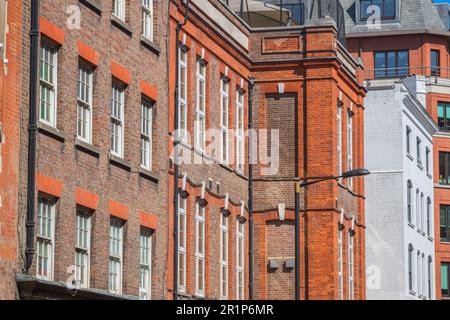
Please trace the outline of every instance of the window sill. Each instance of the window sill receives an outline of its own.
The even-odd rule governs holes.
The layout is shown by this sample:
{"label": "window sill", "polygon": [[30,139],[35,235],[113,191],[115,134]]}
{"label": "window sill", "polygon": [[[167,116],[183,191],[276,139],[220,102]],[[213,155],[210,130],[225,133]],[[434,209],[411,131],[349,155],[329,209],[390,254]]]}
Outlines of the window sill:
{"label": "window sill", "polygon": [[78,1],[84,4],[91,9],[100,15],[102,14],[103,10],[102,5],[95,0],[80,0]]}
{"label": "window sill", "polygon": [[149,180],[157,184],[158,184],[159,180],[159,176],[151,171],[140,166],[139,168],[139,172],[140,176]]}
{"label": "window sill", "polygon": [[408,153],[407,152],[407,157],[412,161],[414,161],[414,157],[412,156]]}
{"label": "window sill", "polygon": [[133,32],[130,25],[129,25],[125,22],[113,14],[111,16],[111,23],[118,28],[128,35],[131,36],[132,36]]}
{"label": "window sill", "polygon": [[432,179],[432,175],[428,172],[426,174],[428,178]]}
{"label": "window sill", "polygon": [[57,129],[41,122],[38,122],[38,128],[39,132],[57,140],[63,143],[65,142],[65,137],[64,133]]}
{"label": "window sill", "polygon": [[440,244],[445,245],[450,245],[450,239],[449,241],[443,240],[441,238],[440,243]]}
{"label": "window sill", "polygon": [[424,169],[423,165],[419,162],[418,161],[417,166],[418,168],[423,171]]}
{"label": "window sill", "polygon": [[409,294],[415,296],[416,296],[416,292],[412,291],[409,291]]}
{"label": "window sill", "polygon": [[430,236],[427,236],[427,239],[432,242],[433,242],[434,239]]}
{"label": "window sill", "polygon": [[130,162],[117,156],[110,153],[109,156],[109,161],[110,163],[128,171],[131,171],[131,166]]}
{"label": "window sill", "polygon": [[412,228],[413,229],[415,229],[415,225],[410,222],[408,222],[408,226]]}
{"label": "window sill", "polygon": [[91,144],[85,142],[77,138],[75,140],[75,147],[79,150],[87,153],[97,158],[101,157],[100,156],[100,152],[99,148]]}
{"label": "window sill", "polygon": [[144,36],[142,35],[140,35],[140,40],[141,44],[154,53],[159,56],[161,51],[160,47],[155,43]]}

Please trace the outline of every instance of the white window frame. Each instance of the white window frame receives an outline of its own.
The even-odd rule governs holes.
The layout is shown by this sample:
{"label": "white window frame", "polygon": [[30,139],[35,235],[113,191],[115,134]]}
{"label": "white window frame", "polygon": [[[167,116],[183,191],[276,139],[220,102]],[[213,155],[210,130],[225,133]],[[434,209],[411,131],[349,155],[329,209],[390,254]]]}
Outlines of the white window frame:
{"label": "white window frame", "polygon": [[[244,255],[245,247],[245,225],[238,220],[236,220],[236,300],[244,300],[245,298],[245,253]],[[239,286],[240,282],[242,285],[241,287]]]}
{"label": "white window frame", "polygon": [[[77,218],[76,233],[75,258],[75,264],[76,268],[75,275],[76,286],[83,288],[89,288],[90,280],[90,267],[91,245],[91,214],[87,210],[83,210],[77,209],[76,220]],[[82,276],[78,262],[77,255],[84,257],[85,266]],[[85,231],[86,235],[85,243],[83,245],[82,235],[81,235]],[[81,220],[85,220],[85,225],[80,225]],[[81,281],[81,275],[84,280],[84,282]]]}
{"label": "white window frame", "polygon": [[425,287],[426,279],[427,268],[425,262],[425,255],[422,251],[421,261],[422,260],[421,266],[422,270],[422,276],[421,281],[422,279],[421,288],[421,293],[422,297],[426,299],[427,295],[427,288]]}
{"label": "white window frame", "polygon": [[418,296],[421,296],[421,282],[422,284],[421,277],[422,277],[421,272],[421,255],[420,251],[417,251],[417,260],[416,258],[417,263],[416,268],[417,266],[417,279],[416,277],[417,283],[417,290]]}
{"label": "white window frame", "polygon": [[[205,293],[205,208],[196,203],[196,225],[195,258],[196,262],[195,267],[195,274],[196,290],[195,292],[197,296],[204,297]],[[199,268],[197,267],[201,264],[202,266],[202,274],[200,280]]]}
{"label": "white window frame", "polygon": [[152,160],[153,152],[152,148],[153,142],[153,109],[154,105],[149,101],[145,99],[142,99],[141,104],[141,167],[147,170],[152,171]]}
{"label": "white window frame", "polygon": [[[183,277],[178,276],[178,293],[186,293],[186,274],[187,276],[186,269],[186,233],[187,217],[186,210],[187,200],[179,196],[178,203],[178,267],[177,269],[179,273],[182,265]],[[183,234],[181,237],[180,232],[182,226]],[[183,217],[183,223],[180,223],[181,217]],[[184,240],[182,246],[180,239]],[[183,206],[180,204],[183,203]]]}
{"label": "white window frame", "polygon": [[151,41],[153,41],[153,0],[142,0],[142,35],[146,38]]}
{"label": "white window frame", "polygon": [[[186,48],[180,46],[179,51],[179,69],[178,84],[179,92],[178,97],[179,101],[178,106],[178,140],[186,142],[187,138],[187,124],[188,94],[188,52]],[[184,75],[182,78],[182,69],[184,71]],[[182,85],[182,84],[184,84],[184,90]]]}
{"label": "white window frame", "polygon": [[[245,157],[245,146],[244,137],[245,119],[244,96],[245,98],[244,92],[242,88],[238,88],[236,94],[236,170],[241,173],[245,172],[244,171]],[[241,118],[241,124],[238,123]]]}
{"label": "white window frame", "polygon": [[[153,258],[152,254],[153,232],[149,229],[141,229],[140,236],[140,245],[139,266],[140,272],[139,291],[139,295],[140,299],[145,300],[151,300],[152,286],[152,264]],[[144,279],[142,279],[142,274],[145,273]]]}
{"label": "white window frame", "polygon": [[[93,95],[93,68],[86,63],[80,62],[79,65],[78,83],[77,102],[77,138],[89,144],[92,144],[92,117]],[[81,122],[85,123],[84,134],[79,130],[83,131],[82,126],[80,127]],[[80,93],[83,86],[84,88],[84,95]]]}
{"label": "white window frame", "polygon": [[337,151],[338,171],[338,176],[342,176],[342,107],[340,101],[338,102],[337,113]]}
{"label": "white window frame", "polygon": [[354,235],[353,237],[349,231],[348,236],[348,263],[347,261],[348,267],[348,299],[350,300],[354,300]]}
{"label": "white window frame", "polygon": [[[198,150],[204,152],[206,145],[206,66],[205,61],[201,59],[197,59],[196,68],[196,123],[195,130],[196,128],[195,137],[195,146]],[[202,97],[200,88],[204,89],[203,90],[203,95]],[[203,75],[201,71],[203,67]]]}
{"label": "white window frame", "polygon": [[[220,134],[221,132],[220,139],[220,163],[224,164],[228,164],[229,156],[229,95],[229,88],[230,84],[228,78],[225,77],[221,77],[220,84]],[[226,105],[224,107],[224,100]],[[225,149],[224,146],[224,141],[225,143]]]}
{"label": "white window frame", "polygon": [[[125,85],[119,83],[114,81],[112,85],[111,108],[110,120],[111,124],[110,133],[111,137],[110,146],[110,150],[113,155],[123,158],[124,154],[124,129],[125,121],[124,117],[125,101]],[[117,145],[112,141],[117,133]],[[117,93],[117,100],[116,97],[116,91]],[[121,110],[116,110],[118,108]],[[112,129],[115,128],[115,130]],[[117,130],[117,132],[114,131]]]}
{"label": "white window frame", "polygon": [[[57,122],[57,104],[58,78],[57,80],[58,72],[58,50],[56,45],[49,40],[42,38],[41,42],[40,55],[40,82],[39,93],[40,97],[39,106],[39,121],[43,123],[52,127],[56,128]],[[42,72],[42,67],[45,63],[50,69],[48,75],[52,81],[48,79],[41,77]],[[48,119],[42,117],[42,103],[48,103]],[[49,101],[42,99],[43,90],[48,90],[49,98],[48,96]],[[47,53],[49,59],[47,62],[46,58]]]}
{"label": "white window frame", "polygon": [[420,201],[420,220],[421,218],[420,225],[420,230],[423,231],[424,231],[424,220],[425,216],[424,213],[425,205],[424,201],[425,197],[424,198],[424,194],[422,191]]}
{"label": "white window frame", "polygon": [[420,228],[420,192],[418,188],[416,188],[416,215],[415,219],[416,219],[415,224],[419,230]]}
{"label": "white window frame", "polygon": [[125,21],[126,12],[126,8],[125,4],[126,0],[114,0],[113,7],[113,15],[120,19],[120,20]]}
{"label": "white window frame", "polygon": [[[37,241],[37,248],[36,253],[37,259],[36,268],[36,278],[45,280],[52,281],[54,280],[54,278],[55,233],[56,221],[56,203],[55,199],[43,198],[39,198],[38,203],[38,218]],[[46,248],[47,248],[48,273],[45,275],[40,272],[40,260],[41,262],[40,248]],[[43,223],[45,219],[45,223]]]}
{"label": "white window frame", "polygon": [[338,229],[338,299],[342,301],[344,296],[343,291],[343,232],[339,224]]}
{"label": "white window frame", "polygon": [[[122,294],[123,265],[123,244],[124,240],[123,235],[124,222],[119,219],[111,217],[110,222],[109,245],[109,258],[108,281],[108,292],[115,294]],[[118,270],[116,270],[117,276],[115,280],[117,286],[112,287],[113,283],[111,281],[111,270],[112,264],[117,263]],[[114,244],[118,246],[118,251],[114,252],[113,248]]]}
{"label": "white window frame", "polygon": [[[351,171],[353,168],[353,114],[351,110],[348,110],[347,131],[347,149],[348,171]],[[353,187],[353,182],[352,178],[348,178],[348,185],[351,190]]]}
{"label": "white window frame", "polygon": [[408,246],[408,262],[407,260],[408,266],[408,288],[410,292],[410,293],[414,293],[414,287],[415,283],[414,274],[414,250],[412,245],[410,243]]}
{"label": "white window frame", "polygon": [[220,273],[220,300],[224,300],[228,299],[228,252],[229,247],[228,246],[228,217],[224,217],[223,214],[220,214]]}

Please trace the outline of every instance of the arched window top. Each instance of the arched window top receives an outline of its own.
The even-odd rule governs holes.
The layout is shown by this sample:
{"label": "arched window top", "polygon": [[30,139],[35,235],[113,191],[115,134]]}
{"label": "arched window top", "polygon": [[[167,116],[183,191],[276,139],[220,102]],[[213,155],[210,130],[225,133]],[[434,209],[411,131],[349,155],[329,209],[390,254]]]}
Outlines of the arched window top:
{"label": "arched window top", "polygon": [[408,250],[411,251],[415,250],[414,249],[413,245],[411,244],[408,245]]}
{"label": "arched window top", "polygon": [[429,197],[427,197],[427,203],[430,204],[431,202],[431,198]]}
{"label": "arched window top", "polygon": [[428,257],[428,262],[431,263],[432,262],[432,258],[430,254]]}
{"label": "arched window top", "polygon": [[424,252],[423,254],[422,252],[422,258],[426,257],[425,256]]}
{"label": "arched window top", "polygon": [[412,188],[413,186],[412,181],[410,180],[408,180],[407,183],[408,188]]}

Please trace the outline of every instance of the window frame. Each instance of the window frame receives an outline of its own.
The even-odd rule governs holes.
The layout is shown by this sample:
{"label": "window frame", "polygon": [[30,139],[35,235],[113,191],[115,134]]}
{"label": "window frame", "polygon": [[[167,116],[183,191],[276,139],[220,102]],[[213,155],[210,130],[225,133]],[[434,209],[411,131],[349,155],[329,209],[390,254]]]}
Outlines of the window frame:
{"label": "window frame", "polygon": [[349,230],[348,235],[348,259],[347,263],[348,267],[348,296],[349,300],[354,300],[354,237]]}
{"label": "window frame", "polygon": [[338,175],[339,177],[342,173],[342,111],[341,100],[338,100],[337,106],[337,152],[338,160],[337,158],[338,164]]}
{"label": "window frame", "polygon": [[[196,259],[195,268],[195,281],[196,285],[195,288],[195,293],[197,296],[204,297],[205,295],[205,233],[206,226],[205,219],[205,207],[200,206],[199,203],[196,203],[196,229],[195,252],[195,261]],[[200,280],[199,268],[198,267],[201,262],[202,266],[202,270],[201,281]],[[200,225],[202,225],[201,231],[201,238],[200,235]],[[200,281],[201,283],[201,289],[200,286]],[[201,244],[199,243],[201,240]]]}
{"label": "window frame", "polygon": [[142,0],[142,36],[149,40],[153,42],[154,36],[154,29],[153,22],[154,18],[153,13],[154,5],[153,0]]}
{"label": "window frame", "polygon": [[[245,300],[245,224],[237,219],[236,222],[236,300]],[[240,289],[239,284],[241,280],[242,286]]]}
{"label": "window frame", "polygon": [[414,294],[414,266],[413,253],[414,249],[412,245],[410,243],[408,246],[408,286],[409,292]]}
{"label": "window frame", "polygon": [[[353,168],[353,115],[354,117],[353,111],[350,110],[352,109],[348,109],[347,126],[347,168],[350,172]],[[348,182],[348,186],[350,190],[353,188],[353,179],[349,177]]]}
{"label": "window frame", "polygon": [[[238,87],[236,91],[236,169],[238,172],[243,173],[245,169],[245,138],[244,140],[245,132],[245,94],[242,88]],[[242,118],[241,125],[239,125],[239,119]]]}
{"label": "window frame", "polygon": [[[440,215],[439,228],[440,226],[439,234],[439,238],[441,243],[450,243],[450,205],[440,204]],[[445,226],[443,227],[442,223],[442,213],[443,208],[445,211],[445,219],[444,217],[445,222]],[[443,238],[442,234],[443,228],[444,228],[447,236]]]}
{"label": "window frame", "polygon": [[[77,208],[76,219],[77,219],[76,230],[75,255],[75,263],[76,269],[75,276],[76,286],[83,288],[90,288],[90,266],[91,252],[92,218],[92,214],[89,210],[85,209]],[[84,278],[86,281],[86,283],[82,283],[78,278],[79,273],[77,263],[77,254],[85,255],[86,262],[86,266],[84,272]],[[86,219],[86,233],[87,231],[86,240],[86,246],[82,247],[79,242],[80,234],[79,235],[80,230],[79,225],[80,218],[82,219]]]}
{"label": "window frame", "polygon": [[[94,68],[89,64],[80,60],[79,65],[78,81],[77,106],[77,138],[80,140],[89,144],[92,144],[92,140],[93,106],[93,84]],[[82,73],[85,73],[87,77],[87,81],[88,93],[88,100],[83,100],[80,96],[80,88],[82,83],[81,79],[82,77]],[[85,132],[87,137],[80,136],[80,109],[83,109],[87,111],[87,119],[85,120],[86,126]]]}
{"label": "window frame", "polygon": [[[450,152],[447,152],[439,151],[439,184],[442,185],[450,185]],[[441,178],[441,157],[444,157],[444,178]]]}
{"label": "window frame", "polygon": [[[40,45],[39,66],[39,121],[54,128],[58,127],[57,126],[57,108],[58,86],[58,46],[50,40],[46,38],[42,37]],[[51,76],[52,80],[51,82],[41,77],[42,71],[42,67],[45,62],[42,58],[44,49],[48,51],[49,56],[52,60],[47,63],[51,68],[51,74],[49,73],[49,77]],[[42,92],[43,88],[49,90],[50,96],[50,101],[48,113],[49,120],[42,118],[42,102],[46,103],[46,100],[42,100]]]}
{"label": "window frame", "polygon": [[[207,71],[206,66],[206,62],[202,59],[198,58],[196,64],[196,111],[195,142],[195,146],[199,151],[204,152],[206,147],[206,89],[207,91],[206,82],[206,73]],[[200,87],[204,88],[203,89],[203,97],[201,97],[200,91],[201,93]],[[203,75],[201,71],[203,67]],[[203,111],[201,107],[201,106],[203,106]]]}
{"label": "window frame", "polygon": [[410,179],[407,182],[407,220],[409,224],[413,225],[413,192],[412,194],[413,189],[413,185]]}
{"label": "window frame", "polygon": [[416,137],[416,150],[417,160],[418,164],[422,164],[421,150],[422,142],[420,138],[418,137]]}
{"label": "window frame", "polygon": [[[450,297],[450,262],[441,262],[440,266],[441,278],[441,297],[445,297],[446,298]],[[442,269],[445,265],[447,269],[447,293],[445,294],[443,293],[442,284],[443,279],[442,275],[443,273]]]}
{"label": "window frame", "polygon": [[[186,240],[187,212],[187,199],[183,198],[179,195],[178,200],[178,248],[177,252],[178,256],[178,267],[177,269],[179,273],[181,269],[183,273],[183,277],[178,276],[178,293],[186,293],[186,274],[187,276],[186,267],[187,261],[186,252]],[[180,218],[183,217],[183,224],[180,223]],[[180,235],[180,230],[183,230],[182,238]],[[183,245],[181,245],[181,238],[183,239]],[[183,259],[179,259],[182,255]],[[182,270],[180,267],[182,264]],[[183,229],[180,228],[182,225]],[[180,204],[183,203],[183,206]]]}
{"label": "window frame", "polygon": [[[392,20],[396,18],[397,16],[397,1],[395,0],[391,0],[394,1],[394,14],[392,15],[386,15],[384,14],[385,8],[385,2],[389,0],[382,0],[383,4],[382,3],[382,8],[380,8],[381,12],[381,16],[380,19],[383,20]],[[359,13],[360,21],[366,21],[371,16],[364,12],[363,11],[363,4],[362,6],[363,1],[370,1],[370,5],[368,6],[373,6],[373,0],[359,0]]]}
{"label": "window frame", "polygon": [[431,221],[432,207],[432,201],[430,197],[427,197],[427,227],[426,225],[427,230],[427,234],[430,238],[432,234],[432,225]]}
{"label": "window frame", "polygon": [[[224,164],[228,164],[229,158],[229,118],[230,112],[229,114],[230,102],[229,97],[230,85],[230,81],[226,76],[221,76],[220,81],[220,92],[219,96],[220,100],[220,133],[221,131],[220,140],[220,163]],[[226,102],[226,106],[224,106],[224,101]],[[224,123],[224,119],[226,119],[226,123]],[[224,143],[223,139],[225,138],[225,143]],[[224,144],[226,145],[224,149]],[[223,116],[226,115],[226,117]]]}
{"label": "window frame", "polygon": [[338,225],[338,300],[343,300],[344,294],[344,279],[343,272],[344,274],[343,265],[343,230],[342,230],[340,225]]}
{"label": "window frame", "polygon": [[[179,58],[178,65],[179,63],[178,75],[178,111],[178,140],[181,141],[186,142],[187,138],[188,126],[187,121],[188,99],[188,60],[189,62],[188,53],[188,49],[182,45],[180,45],[179,50]],[[182,77],[182,70],[184,70],[184,77]],[[184,90],[181,90],[183,86],[182,85],[184,82]],[[181,59],[185,56],[185,60]],[[182,108],[184,108],[184,112],[182,112]],[[184,126],[181,124],[184,123]]]}
{"label": "window frame", "polygon": [[229,276],[228,272],[229,272],[228,266],[229,256],[228,258],[229,252],[229,248],[228,237],[229,239],[228,230],[229,218],[224,216],[223,214],[220,214],[220,299],[224,300],[228,299],[228,294]]}
{"label": "window frame", "polygon": [[[450,112],[450,102],[442,101],[438,101],[438,105],[437,122],[439,132],[450,132],[450,114],[447,118],[447,108]],[[439,110],[442,106],[443,108],[443,117],[439,117]],[[443,126],[439,125],[442,121]]]}
{"label": "window frame", "polygon": [[[153,152],[153,115],[154,103],[147,99],[143,97],[141,100],[141,128],[140,132],[141,146],[141,157],[140,166],[147,170],[152,171],[153,161],[152,162]],[[146,146],[149,150],[144,150]],[[144,153],[147,153],[145,158]]]}
{"label": "window frame", "polygon": [[[439,77],[440,75],[440,66],[441,62],[440,55],[440,50],[435,49],[431,49],[430,52],[430,72],[431,76],[434,76]],[[433,65],[433,54],[436,54],[436,60],[437,58],[436,65]]]}
{"label": "window frame", "polygon": [[[57,200],[53,198],[43,196],[39,196],[38,201],[38,225],[36,237],[37,248],[36,253],[36,278],[44,280],[53,281],[54,279],[54,271],[55,251],[56,219],[56,204]],[[48,272],[47,276],[46,276],[39,272],[40,268],[39,258],[39,245],[40,241],[43,245],[51,247],[47,253],[48,267]],[[50,224],[45,224],[45,231],[47,231],[49,227],[51,232],[47,235],[41,234],[43,227],[43,225],[41,217],[44,218],[42,210],[44,206],[47,207],[47,214],[50,214],[44,219],[50,220]]]}
{"label": "window frame", "polygon": [[[109,252],[108,259],[109,263],[108,274],[108,292],[115,294],[122,294],[123,276],[123,261],[124,253],[123,255],[124,239],[124,226],[125,222],[119,218],[111,217],[110,218],[109,246]],[[119,270],[116,275],[118,279],[114,279],[117,281],[117,288],[113,289],[112,287],[111,276],[112,272],[111,267],[111,263],[117,263]],[[116,241],[118,246],[118,253],[117,255],[111,252],[112,251],[113,243],[112,241]],[[117,238],[113,238],[113,229],[117,229]]]}
{"label": "window frame", "polygon": [[114,0],[113,5],[113,9],[112,14],[117,18],[125,22],[126,20],[126,0]]}
{"label": "window frame", "polygon": [[[125,115],[125,99],[126,85],[117,81],[113,80],[112,87],[110,122],[110,152],[114,155],[123,159],[124,155],[124,151]],[[114,150],[114,146],[113,142],[114,136],[112,129],[114,125],[118,130],[117,135],[117,150]],[[118,114],[114,114],[114,108],[120,107]],[[118,94],[118,101],[115,100],[115,90]],[[118,106],[114,107],[115,102]]]}
{"label": "window frame", "polygon": [[[410,61],[409,50],[405,49],[403,50],[398,50],[374,51],[374,78],[377,79],[396,78],[408,75],[410,66]],[[399,67],[399,57],[400,53],[407,53],[407,67]],[[384,62],[385,68],[377,68],[377,54],[384,54]],[[391,68],[389,66],[389,53],[395,53],[395,67]],[[403,73],[400,71],[404,70],[407,72]],[[380,71],[384,75],[379,75]]]}
{"label": "window frame", "polygon": [[[153,231],[147,228],[141,227],[140,233],[139,260],[139,269],[140,273],[139,286],[139,298],[142,300],[151,300],[152,296],[152,276],[153,248]],[[145,280],[147,288],[141,286],[142,282],[142,278],[141,280],[143,270],[148,272]],[[144,255],[146,255],[148,261],[142,261]],[[143,252],[144,249],[147,252]],[[145,244],[145,246],[142,245]],[[143,296],[146,295],[146,297]]]}

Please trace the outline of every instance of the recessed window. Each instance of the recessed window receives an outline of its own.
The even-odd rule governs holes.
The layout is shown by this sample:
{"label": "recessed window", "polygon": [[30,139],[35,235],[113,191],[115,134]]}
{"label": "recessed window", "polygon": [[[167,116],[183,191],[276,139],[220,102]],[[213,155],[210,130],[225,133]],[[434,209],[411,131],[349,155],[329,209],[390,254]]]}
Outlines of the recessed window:
{"label": "recessed window", "polygon": [[78,91],[77,98],[78,102],[77,115],[77,137],[81,140],[88,143],[92,143],[92,108],[93,86],[93,69],[88,65],[84,63],[79,63],[78,87]]}
{"label": "recessed window", "polygon": [[237,169],[240,173],[244,171],[244,165],[245,161],[244,158],[245,154],[244,131],[244,93],[242,89],[238,88],[236,95],[236,153]]}
{"label": "recessed window", "polygon": [[431,152],[429,148],[427,146],[426,151],[426,172],[429,173],[430,173],[430,154]]}
{"label": "recessed window", "polygon": [[407,215],[408,223],[412,223],[412,192],[413,186],[411,181],[409,180],[408,179],[407,186]]}
{"label": "recessed window", "polygon": [[415,220],[418,229],[420,229],[420,210],[421,212],[420,203],[420,193],[419,189],[416,189],[416,201],[415,205],[416,217],[415,215],[416,222]]}
{"label": "recessed window", "polygon": [[390,51],[376,52],[374,53],[375,71],[375,78],[381,78],[396,77],[405,76],[408,74],[409,62],[409,55],[407,49],[402,51]]}
{"label": "recessed window", "polygon": [[411,129],[408,127],[406,127],[406,148],[407,154],[411,155]]}
{"label": "recessed window", "polygon": [[437,50],[431,50],[430,55],[430,63],[431,75],[434,76],[439,76],[440,74],[440,52]]}
{"label": "recessed window", "polygon": [[196,262],[196,295],[204,297],[205,273],[205,208],[200,206],[197,202],[196,207],[196,250],[195,254]]}
{"label": "recessed window", "polygon": [[426,225],[427,231],[427,235],[430,236],[431,236],[431,221],[432,207],[432,203],[430,197],[428,197],[427,200],[427,227]]}
{"label": "recessed window", "polygon": [[148,170],[152,170],[152,146],[153,138],[152,140],[153,124],[153,104],[147,100],[143,99],[141,103],[141,166]]}
{"label": "recessed window", "polygon": [[108,288],[109,292],[116,294],[120,294],[122,291],[122,280],[123,258],[123,231],[124,223],[121,219],[111,218],[110,223],[109,246],[109,279]]}
{"label": "recessed window", "polygon": [[151,296],[151,289],[152,267],[152,231],[145,228],[141,228],[140,237],[140,249],[139,270],[140,268],[139,295],[140,299],[145,300],[150,300]]}
{"label": "recessed window", "polygon": [[410,244],[409,243],[408,250],[408,288],[410,292],[413,292],[414,290],[414,286],[413,288],[414,283],[413,266],[413,246]]}
{"label": "recessed window", "polygon": [[76,236],[75,259],[76,272],[75,273],[76,279],[75,277],[76,287],[89,288],[89,276],[90,262],[91,240],[91,212],[88,210],[83,208],[77,207],[77,213],[76,217],[77,221],[76,228]]}
{"label": "recessed window", "polygon": [[[349,171],[353,169],[353,112],[349,110],[347,120],[347,162],[348,160],[347,166],[347,170],[350,170]],[[352,178],[348,178],[348,185],[350,189],[351,189],[353,185],[353,181]]]}
{"label": "recessed window", "polygon": [[179,197],[178,202],[178,287],[179,293],[184,293],[186,290],[186,203],[186,199]]}
{"label": "recessed window", "polygon": [[338,175],[339,177],[342,173],[342,111],[341,102],[342,101],[338,100],[337,107],[337,153],[338,171]]}
{"label": "recessed window", "polygon": [[421,150],[421,140],[418,136],[416,139],[416,151],[417,157],[417,161],[420,165],[422,163]]}
{"label": "recessed window", "polygon": [[56,128],[56,104],[57,82],[57,47],[45,39],[43,39],[41,43],[40,54],[40,98],[39,117],[40,121],[48,125]]}
{"label": "recessed window", "polygon": [[187,57],[188,57],[186,48],[180,48],[179,51],[179,94],[178,117],[178,136],[179,140],[184,141],[187,139],[187,74],[188,70]]}
{"label": "recessed window", "polygon": [[125,1],[127,0],[114,0],[113,3],[113,14],[118,18],[124,21],[125,21],[125,16],[126,12]]}
{"label": "recessed window", "polygon": [[446,132],[450,132],[450,103],[446,102],[438,102],[438,125],[439,131]]}
{"label": "recessed window", "polygon": [[220,299],[224,300],[228,299],[228,217],[224,217],[221,213],[220,216]]}
{"label": "recessed window", "polygon": [[441,296],[444,297],[450,297],[450,288],[449,290],[450,284],[450,263],[444,262],[446,263],[441,263]]}
{"label": "recessed window", "polygon": [[349,231],[348,236],[348,263],[347,261],[348,269],[348,294],[349,300],[353,300],[354,298],[354,238]]}
{"label": "recessed window", "polygon": [[123,158],[124,140],[124,119],[125,97],[125,85],[115,82],[113,82],[112,88],[111,111],[111,133],[110,131],[111,139],[111,153],[119,157]]}
{"label": "recessed window", "polygon": [[450,206],[448,205],[440,205],[440,240],[443,242],[450,242]]}
{"label": "recessed window", "polygon": [[427,276],[428,282],[428,298],[431,299],[433,298],[433,291],[432,284],[433,284],[432,280],[432,276],[433,264],[432,257],[430,256],[428,256],[428,278]]}
{"label": "recessed window", "polygon": [[443,185],[449,185],[450,183],[450,153],[448,152],[439,152],[439,183]]}
{"label": "recessed window", "polygon": [[198,150],[204,151],[206,144],[206,87],[206,66],[204,61],[198,58],[196,69],[196,90],[197,88],[196,97],[196,123],[195,130],[196,128],[195,137],[195,145]]}
{"label": "recessed window", "polygon": [[41,279],[52,281],[53,279],[55,235],[55,211],[56,203],[54,199],[44,198],[39,198],[38,203],[38,221],[37,244],[37,277]]}
{"label": "recessed window", "polygon": [[229,121],[229,83],[228,78],[222,77],[220,83],[220,129],[221,133],[220,142],[221,147],[220,160],[223,163],[228,163],[228,147],[229,131],[228,133],[229,127],[228,125]]}
{"label": "recessed window", "polygon": [[236,223],[236,300],[245,300],[245,276],[244,272],[245,250],[244,251],[245,245],[245,224],[237,220]]}
{"label": "recessed window", "polygon": [[340,227],[339,225],[338,228],[338,296],[339,300],[343,300],[343,232]]}
{"label": "recessed window", "polygon": [[379,9],[381,19],[394,19],[396,15],[396,0],[360,0],[360,17],[364,20],[370,17],[375,12],[369,7],[373,6],[377,6]]}
{"label": "recessed window", "polygon": [[153,41],[153,0],[142,0],[142,10],[143,36],[151,41]]}

